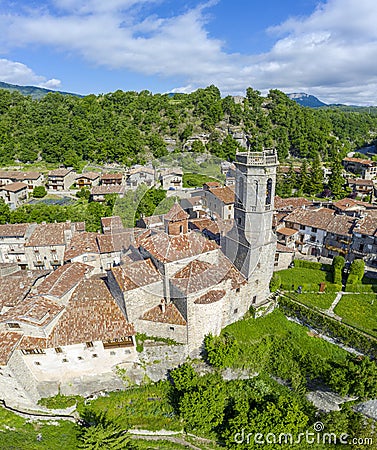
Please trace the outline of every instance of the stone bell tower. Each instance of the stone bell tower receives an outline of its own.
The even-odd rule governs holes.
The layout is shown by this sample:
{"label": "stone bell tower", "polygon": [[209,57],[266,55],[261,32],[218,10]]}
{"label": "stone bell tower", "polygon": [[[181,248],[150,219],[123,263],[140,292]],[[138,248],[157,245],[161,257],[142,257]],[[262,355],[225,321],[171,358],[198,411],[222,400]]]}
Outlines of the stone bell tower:
{"label": "stone bell tower", "polygon": [[223,250],[226,255],[247,279],[250,285],[254,285],[255,295],[251,292],[253,303],[260,303],[269,293],[269,284],[273,271],[276,246],[276,238],[272,230],[272,225],[276,179],[276,170],[279,163],[275,149],[268,149],[261,152],[244,152],[236,154],[236,177],[234,223],[232,230],[225,236]]}

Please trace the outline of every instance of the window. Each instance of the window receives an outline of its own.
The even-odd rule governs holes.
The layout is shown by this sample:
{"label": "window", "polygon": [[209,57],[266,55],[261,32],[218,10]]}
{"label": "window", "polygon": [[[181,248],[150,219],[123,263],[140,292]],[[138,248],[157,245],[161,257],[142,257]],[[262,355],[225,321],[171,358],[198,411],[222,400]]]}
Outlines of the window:
{"label": "window", "polygon": [[240,226],[242,224],[242,220],[239,216],[237,220],[237,221]]}
{"label": "window", "polygon": [[68,361],[69,360],[65,358],[62,360],[63,363],[67,363]]}
{"label": "window", "polygon": [[92,358],[96,358],[99,356],[96,354],[92,354]]}
{"label": "window", "polygon": [[253,304],[255,304],[257,300],[257,296],[253,296],[252,303]]}
{"label": "window", "polygon": [[93,348],[94,346],[93,342],[89,341],[91,342],[86,342],[86,348]]}
{"label": "window", "polygon": [[21,350],[24,355],[37,354],[45,354],[45,351],[42,349],[23,349]]}
{"label": "window", "polygon": [[[275,255],[275,262],[278,262],[279,260],[279,256],[280,256],[277,252]],[[258,264],[260,264],[259,262]]]}
{"label": "window", "polygon": [[311,231],[315,233],[317,232],[317,228],[313,227],[311,227]]}
{"label": "window", "polygon": [[234,314],[237,314],[238,312],[238,308],[235,308],[234,310]]}
{"label": "window", "polygon": [[83,357],[82,356],[78,356],[78,360],[83,360]]}
{"label": "window", "polygon": [[63,353],[63,351],[61,347],[56,347],[55,350],[56,353]]}
{"label": "window", "polygon": [[239,293],[240,292],[240,288],[238,288],[240,287],[236,288],[236,293]]}
{"label": "window", "polygon": [[33,363],[38,366],[41,365],[40,362],[36,361]]}
{"label": "window", "polygon": [[169,329],[170,331],[174,331],[174,327],[170,326]]}
{"label": "window", "polygon": [[19,324],[17,323],[8,323],[8,327],[13,329],[17,329],[21,328]]}
{"label": "window", "polygon": [[300,230],[305,230],[305,225],[300,225]]}

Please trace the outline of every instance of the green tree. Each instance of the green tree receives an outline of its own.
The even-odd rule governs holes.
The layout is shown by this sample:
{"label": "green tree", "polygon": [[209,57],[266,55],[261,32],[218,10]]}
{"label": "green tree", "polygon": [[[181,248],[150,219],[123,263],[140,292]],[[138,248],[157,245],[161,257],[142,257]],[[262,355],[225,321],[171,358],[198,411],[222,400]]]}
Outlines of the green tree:
{"label": "green tree", "polygon": [[0,224],[4,224],[9,222],[10,221],[11,213],[9,205],[6,204],[3,198],[0,198]]}
{"label": "green tree", "polygon": [[43,186],[37,186],[35,187],[34,188],[32,194],[33,197],[38,198],[42,198],[46,196],[47,195],[47,191],[45,187]]}
{"label": "green tree", "polygon": [[344,191],[345,180],[342,175],[343,171],[343,167],[340,159],[336,159],[331,166],[331,174],[329,178],[328,186],[334,198],[337,199],[341,198],[345,196],[345,189]]}

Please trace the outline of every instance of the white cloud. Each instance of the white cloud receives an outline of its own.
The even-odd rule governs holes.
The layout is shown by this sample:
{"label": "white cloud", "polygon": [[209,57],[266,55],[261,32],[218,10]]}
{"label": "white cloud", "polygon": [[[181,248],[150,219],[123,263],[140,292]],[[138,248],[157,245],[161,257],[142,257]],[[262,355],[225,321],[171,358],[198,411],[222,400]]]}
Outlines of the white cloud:
{"label": "white cloud", "polygon": [[206,11],[214,3],[208,2],[170,17],[157,16],[150,7],[165,0],[53,0],[51,4],[55,9],[44,7],[38,11],[0,16],[0,25],[3,31],[0,46],[33,45],[48,45],[65,52],[76,52],[92,64],[109,68],[120,68],[148,75],[156,75],[164,77],[180,77],[187,87],[174,89],[190,90],[212,84],[217,85],[223,93],[244,93],[247,85],[263,91],[276,87],[287,92],[302,91],[317,95],[325,101],[371,104],[377,104],[377,10],[374,0],[330,0],[320,4],[310,16],[291,19],[267,30],[276,36],[277,41],[270,51],[259,55],[230,54],[225,51],[223,42],[210,36],[206,28],[207,20]]}
{"label": "white cloud", "polygon": [[22,63],[18,62],[11,61],[7,59],[0,59],[0,80],[11,84],[26,85],[34,85],[51,89],[59,88],[61,81],[57,79],[53,79],[47,80],[46,77],[35,74],[31,68]]}

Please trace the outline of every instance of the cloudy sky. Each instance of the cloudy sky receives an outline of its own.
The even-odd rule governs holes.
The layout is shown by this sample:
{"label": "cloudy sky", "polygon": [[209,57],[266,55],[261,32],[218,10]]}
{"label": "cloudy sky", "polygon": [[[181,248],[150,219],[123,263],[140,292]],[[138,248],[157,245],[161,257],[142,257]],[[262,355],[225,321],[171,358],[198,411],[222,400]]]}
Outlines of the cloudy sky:
{"label": "cloudy sky", "polygon": [[329,103],[338,102],[352,104],[377,105],[377,0],[208,0],[24,0],[0,0],[0,80],[10,83],[34,85],[84,94],[112,92],[118,89],[139,91],[145,89],[155,92],[188,92],[214,83],[224,94],[244,95],[246,87],[250,86],[265,93],[274,88],[287,92],[304,92],[312,94]]}

